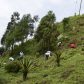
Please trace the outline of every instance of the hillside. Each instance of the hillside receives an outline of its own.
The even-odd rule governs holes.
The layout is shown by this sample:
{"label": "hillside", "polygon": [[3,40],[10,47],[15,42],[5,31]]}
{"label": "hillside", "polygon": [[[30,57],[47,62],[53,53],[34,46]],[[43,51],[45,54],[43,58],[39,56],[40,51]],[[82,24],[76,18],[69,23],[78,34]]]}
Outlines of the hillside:
{"label": "hillside", "polygon": [[18,84],[16,83],[23,84],[83,84],[84,82],[84,65],[83,67],[84,63],[84,51],[81,51],[81,48],[76,48],[78,49],[69,49],[64,52],[63,53],[61,57],[61,66],[59,67],[57,67],[55,63],[55,59],[53,55],[47,62],[46,60],[45,62],[44,57],[37,58],[36,64],[38,65],[34,68],[32,68],[28,76],[30,78],[24,82],[23,80],[22,82],[22,74],[20,71],[18,74],[14,74],[10,73],[8,75],[7,71],[6,73],[3,67],[0,68],[0,79],[3,79],[4,82],[4,80],[8,81],[8,84]]}
{"label": "hillside", "polygon": [[[4,84],[8,84],[6,83],[11,84],[84,84],[84,48],[83,50],[84,46],[83,47],[84,43],[84,15],[80,15],[82,16],[77,16],[69,17],[70,21],[69,19],[70,28],[72,29],[66,32],[63,31],[63,27],[62,22],[58,24],[58,29],[61,33],[62,34],[64,35],[62,36],[67,36],[68,38],[69,39],[65,41],[64,39],[63,43],[64,47],[63,46],[63,51],[61,57],[61,66],[59,67],[57,67],[56,63],[56,59],[54,55],[49,58],[50,59],[46,61],[44,57],[45,56],[36,57],[33,53],[35,53],[35,47],[33,45],[35,44],[31,44],[32,46],[33,47],[29,46],[26,42],[24,47],[26,51],[28,51],[30,54],[33,50],[33,52],[31,55],[27,54],[26,56],[28,57],[32,55],[33,59],[35,60],[35,64],[33,68],[31,68],[31,69],[28,76],[28,80],[24,81],[22,79],[22,74],[20,70],[20,72],[16,74],[12,73],[8,73],[5,71],[3,63],[8,61],[8,56],[2,57],[0,57],[0,62],[2,66],[0,68],[0,80],[5,83],[1,83]],[[74,42],[78,45],[77,46],[76,48],[70,48],[69,49],[68,44],[72,42]],[[29,50],[30,48],[30,52]]]}

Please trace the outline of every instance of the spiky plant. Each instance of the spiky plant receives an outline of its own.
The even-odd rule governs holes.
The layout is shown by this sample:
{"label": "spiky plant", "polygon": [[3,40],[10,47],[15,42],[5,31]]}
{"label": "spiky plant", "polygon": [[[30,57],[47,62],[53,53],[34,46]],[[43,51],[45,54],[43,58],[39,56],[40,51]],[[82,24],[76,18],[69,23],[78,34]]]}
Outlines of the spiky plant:
{"label": "spiky plant", "polygon": [[32,63],[31,59],[29,59],[25,57],[24,57],[21,63],[22,67],[23,75],[23,80],[26,80],[27,79],[27,75],[29,72],[30,68],[32,64]]}

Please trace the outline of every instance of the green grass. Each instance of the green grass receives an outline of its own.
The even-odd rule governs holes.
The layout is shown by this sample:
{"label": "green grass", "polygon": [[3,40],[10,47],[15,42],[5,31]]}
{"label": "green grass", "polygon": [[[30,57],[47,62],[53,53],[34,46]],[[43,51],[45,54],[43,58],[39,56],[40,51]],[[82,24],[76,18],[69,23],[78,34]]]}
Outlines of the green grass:
{"label": "green grass", "polygon": [[[22,78],[22,74],[21,70],[20,72],[16,74],[12,73],[7,73],[4,68],[4,64],[2,63],[6,62],[7,64],[8,60],[8,56],[2,57],[0,57],[0,65],[1,63],[0,70],[0,79],[7,82],[4,82],[4,84],[33,84],[84,84],[84,51],[81,51],[82,47],[82,45],[80,44],[84,43],[84,40],[80,41],[81,37],[84,37],[84,25],[81,26],[77,23],[80,23],[80,25],[83,21],[84,15],[80,16],[72,17],[70,17],[70,25],[72,29],[74,25],[76,28],[76,29],[72,31],[72,30],[68,32],[63,32],[63,27],[62,22],[58,24],[58,30],[64,35],[69,37],[70,39],[70,40],[66,42],[68,43],[63,42],[65,43],[63,44],[67,46],[68,44],[69,43],[75,39],[77,40],[77,44],[78,44],[76,49],[71,49],[67,47],[65,49],[65,46],[62,54],[61,57],[61,66],[59,67],[57,67],[57,65],[55,61],[56,60],[54,56],[50,57],[49,60],[46,61],[44,57],[42,56],[41,56],[38,58],[37,58],[33,56],[32,56],[35,61],[34,62],[34,67],[32,67],[28,75],[28,79],[25,81],[24,82]],[[32,50],[32,48],[34,44],[31,43],[32,47],[29,45],[27,46],[28,43],[26,43],[26,48],[25,46],[26,52],[27,50],[29,54],[30,54]],[[33,48],[33,53],[35,53],[35,48]],[[29,57],[29,55],[26,56]],[[80,32],[77,32],[78,31]]]}
{"label": "green grass", "polygon": [[83,76],[84,72],[84,57],[83,53],[82,55],[83,51],[81,51],[81,48],[78,48],[74,49],[68,49],[62,53],[61,60],[61,66],[59,67],[58,68],[55,61],[55,57],[53,56],[48,59],[50,60],[45,61],[44,57],[37,58],[37,60],[35,62],[36,66],[37,65],[36,67],[31,69],[30,73],[28,75],[28,79],[25,81],[23,81],[22,76],[22,72],[20,72],[16,74],[11,73],[7,73],[4,69],[4,67],[1,67],[0,70],[0,77],[4,78],[8,83],[9,84],[18,84],[16,83],[23,84],[36,84],[34,83],[43,84],[84,84],[84,74]]}

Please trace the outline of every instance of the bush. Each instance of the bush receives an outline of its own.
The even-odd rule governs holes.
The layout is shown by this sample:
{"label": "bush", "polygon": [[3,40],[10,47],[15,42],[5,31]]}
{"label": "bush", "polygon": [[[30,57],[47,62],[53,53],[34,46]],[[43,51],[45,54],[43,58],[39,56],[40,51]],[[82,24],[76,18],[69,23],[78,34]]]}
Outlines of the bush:
{"label": "bush", "polygon": [[70,18],[64,18],[63,21],[63,26],[64,32],[69,31],[71,30],[69,22],[70,22]]}
{"label": "bush", "polygon": [[24,57],[22,61],[21,62],[22,67],[23,69],[22,68],[23,74],[23,80],[25,81],[27,79],[27,75],[29,72],[31,68],[32,64],[32,62],[30,58],[29,59],[25,57],[25,59]]}
{"label": "bush", "polygon": [[21,67],[19,63],[19,61],[15,61],[11,62],[7,64],[6,63],[5,70],[7,70],[7,72],[11,72],[15,73],[20,72],[18,71],[22,68]]}
{"label": "bush", "polygon": [[8,81],[5,79],[1,77],[0,78],[0,84],[8,84]]}
{"label": "bush", "polygon": [[40,53],[38,51],[36,54],[37,59],[39,56],[40,58]]}
{"label": "bush", "polygon": [[82,51],[84,51],[84,48],[82,48]]}

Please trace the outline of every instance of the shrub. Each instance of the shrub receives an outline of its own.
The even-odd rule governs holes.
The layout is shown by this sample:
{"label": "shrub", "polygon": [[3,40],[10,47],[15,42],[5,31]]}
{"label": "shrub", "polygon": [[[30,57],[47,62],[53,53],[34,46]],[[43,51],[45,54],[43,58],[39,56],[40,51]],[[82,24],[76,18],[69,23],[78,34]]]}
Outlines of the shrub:
{"label": "shrub", "polygon": [[40,58],[40,53],[38,51],[36,54],[37,59],[39,56]]}
{"label": "shrub", "polygon": [[19,63],[19,61],[15,61],[11,62],[7,64],[6,63],[5,70],[7,70],[7,72],[11,72],[15,73],[20,72],[18,71],[22,68],[21,67]]}
{"label": "shrub", "polygon": [[70,18],[64,18],[63,21],[63,25],[64,33],[66,31],[70,31],[71,30],[69,22],[70,20]]}
{"label": "shrub", "polygon": [[21,63],[23,70],[22,69],[23,73],[23,80],[25,81],[27,78],[27,74],[29,73],[32,63],[31,59],[29,59],[25,57],[24,59],[23,57],[23,61]]}
{"label": "shrub", "polygon": [[0,78],[0,84],[8,84],[8,81],[5,79],[1,77]]}
{"label": "shrub", "polygon": [[82,48],[82,51],[84,51],[84,48]]}

